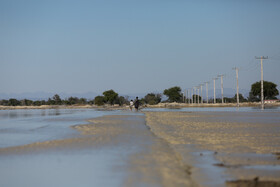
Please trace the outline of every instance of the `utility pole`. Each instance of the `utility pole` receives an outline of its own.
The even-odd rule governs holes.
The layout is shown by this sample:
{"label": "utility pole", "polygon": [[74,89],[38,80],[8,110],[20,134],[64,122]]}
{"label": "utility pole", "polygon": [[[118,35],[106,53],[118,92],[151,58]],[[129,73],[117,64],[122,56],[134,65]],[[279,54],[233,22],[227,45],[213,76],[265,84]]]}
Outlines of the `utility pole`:
{"label": "utility pole", "polygon": [[263,85],[263,59],[268,59],[268,56],[265,57],[263,56],[259,57],[254,57],[257,59],[261,59],[261,107],[263,111],[264,109],[264,100]]}
{"label": "utility pole", "polygon": [[195,92],[194,96],[195,94],[195,103],[197,103],[197,89],[196,86],[194,92]]}
{"label": "utility pole", "polygon": [[201,104],[203,104],[203,100],[202,93],[203,84],[200,84],[201,92]]}
{"label": "utility pole", "polygon": [[215,80],[219,79],[217,78],[213,78],[214,88],[214,101],[213,101],[215,105],[216,103],[216,99],[215,86]]}
{"label": "utility pole", "polygon": [[190,96],[190,91],[189,88],[187,93],[188,95],[188,104],[190,104],[190,99],[189,94]]}
{"label": "utility pole", "polygon": [[198,100],[197,95],[197,87],[195,87],[195,103],[197,103],[197,98]]}
{"label": "utility pole", "polygon": [[193,97],[192,95],[193,105],[196,101],[195,92],[195,87],[193,87]]}
{"label": "utility pole", "polygon": [[208,83],[210,82],[205,82],[206,86],[206,101],[208,105]]}
{"label": "utility pole", "polygon": [[223,94],[223,76],[225,75],[219,75],[217,76],[221,78],[221,93],[222,101],[222,105],[224,103]]}
{"label": "utility pole", "polygon": [[199,86],[197,86],[197,104],[199,104]]}
{"label": "utility pole", "polygon": [[237,107],[239,107],[239,91],[238,78],[238,74],[239,68],[236,68],[236,67],[232,69],[236,70],[236,76],[237,86],[236,84],[237,88],[237,92],[236,90],[237,94],[236,92],[237,96]]}
{"label": "utility pole", "polygon": [[186,89],[186,99],[185,103],[188,103],[188,89]]}
{"label": "utility pole", "polygon": [[187,89],[185,89],[185,94],[184,103],[186,103],[187,95],[186,96]]}
{"label": "utility pole", "polygon": [[192,95],[191,93],[192,99],[192,105],[193,103],[193,87],[192,90]]}

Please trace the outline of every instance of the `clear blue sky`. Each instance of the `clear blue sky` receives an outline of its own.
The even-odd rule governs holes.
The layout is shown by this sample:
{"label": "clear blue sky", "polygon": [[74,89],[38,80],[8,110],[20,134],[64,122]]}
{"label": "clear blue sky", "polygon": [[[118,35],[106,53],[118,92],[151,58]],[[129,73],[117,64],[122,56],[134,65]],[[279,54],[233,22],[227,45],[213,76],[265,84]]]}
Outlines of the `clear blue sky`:
{"label": "clear blue sky", "polygon": [[239,78],[240,88],[249,89],[251,84],[260,80],[260,62],[254,59],[255,56],[269,56],[269,60],[264,61],[264,79],[280,85],[280,0],[235,0],[205,1],[169,0],[102,0],[98,1],[82,0],[41,0],[0,0],[0,93],[16,93],[41,91],[58,93],[63,92],[73,93],[94,92],[101,93],[105,90],[112,89],[119,93],[145,93],[155,91],[160,91],[173,86],[179,86],[183,88],[190,88],[206,81],[210,81],[219,74],[226,74],[224,81],[224,88],[235,88],[235,73],[233,67],[240,67]]}

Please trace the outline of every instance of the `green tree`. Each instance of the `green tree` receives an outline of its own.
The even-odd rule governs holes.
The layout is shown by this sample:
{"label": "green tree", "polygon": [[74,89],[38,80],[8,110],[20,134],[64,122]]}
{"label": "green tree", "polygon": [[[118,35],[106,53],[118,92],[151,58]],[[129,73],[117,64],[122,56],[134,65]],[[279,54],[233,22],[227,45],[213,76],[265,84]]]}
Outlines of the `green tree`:
{"label": "green tree", "polygon": [[94,104],[94,98],[93,100],[89,100],[88,103],[89,104],[91,105]]}
{"label": "green tree", "polygon": [[103,93],[104,97],[104,101],[109,104],[113,105],[118,97],[118,93],[114,92],[114,90],[110,89],[112,90],[104,91]]}
{"label": "green tree", "polygon": [[119,104],[121,106],[125,104],[129,104],[128,97],[120,96],[116,98],[115,103],[115,104]]}
{"label": "green tree", "polygon": [[66,104],[71,105],[77,104],[79,100],[77,97],[70,97],[66,100]]}
{"label": "green tree", "polygon": [[9,101],[7,100],[1,100],[0,103],[0,105],[7,106],[9,105]]}
{"label": "green tree", "polygon": [[54,104],[57,105],[61,105],[62,103],[62,101],[59,95],[57,94],[56,93],[53,97]]}
{"label": "green tree", "polygon": [[86,104],[87,104],[87,99],[85,98],[80,98],[78,102],[78,103],[83,105]]}
{"label": "green tree", "polygon": [[168,97],[168,101],[171,102],[180,102],[182,100],[181,89],[180,87],[176,86],[168,89],[165,89],[163,94],[167,96]]}
{"label": "green tree", "polygon": [[33,105],[33,101],[32,100],[24,99],[22,100],[21,101],[21,105],[25,106],[29,106]]}
{"label": "green tree", "polygon": [[34,101],[33,104],[35,106],[41,106],[43,102],[44,101],[42,101],[36,100],[38,101]]}
{"label": "green tree", "polygon": [[49,98],[48,97],[48,101],[45,103],[48,105],[54,105],[55,103],[55,101],[53,99]]}
{"label": "green tree", "polygon": [[158,94],[151,93],[147,94],[144,98],[144,102],[150,105],[154,105],[160,103],[161,101],[161,94]]}
{"label": "green tree", "polygon": [[261,100],[256,96],[253,95],[251,91],[249,94],[248,101],[251,102],[257,102]]}
{"label": "green tree", "polygon": [[104,105],[104,96],[96,96],[94,99],[94,104],[99,106]]}
{"label": "green tree", "polygon": [[[277,85],[274,83],[268,81],[264,81],[263,83],[264,95],[264,99],[276,99],[276,96],[279,95],[279,91],[277,89]],[[251,98],[249,97],[251,100],[254,97],[258,98],[260,101],[261,97],[261,83],[260,81],[251,85],[251,89],[250,94]]]}
{"label": "green tree", "polygon": [[[247,102],[247,100],[246,97],[245,99],[243,95],[239,93],[239,101],[242,102]],[[235,95],[232,99],[233,102],[237,102],[237,94],[235,94]]]}
{"label": "green tree", "polygon": [[8,105],[11,106],[18,106],[22,103],[16,99],[12,98],[10,100],[9,98]]}
{"label": "green tree", "polygon": [[234,101],[234,98],[224,97],[224,102],[227,103],[232,103],[237,101]]}
{"label": "green tree", "polygon": [[194,94],[192,97],[193,101],[196,103],[199,97],[199,103],[201,103],[201,96]]}

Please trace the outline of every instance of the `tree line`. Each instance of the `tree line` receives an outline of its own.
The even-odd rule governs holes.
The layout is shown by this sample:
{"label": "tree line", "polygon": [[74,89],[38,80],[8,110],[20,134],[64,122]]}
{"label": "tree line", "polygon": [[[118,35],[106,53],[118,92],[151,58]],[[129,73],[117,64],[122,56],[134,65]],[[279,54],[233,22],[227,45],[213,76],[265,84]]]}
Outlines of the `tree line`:
{"label": "tree line", "polygon": [[[20,100],[13,98],[6,100],[0,100],[0,105],[7,106],[30,106],[53,105],[85,105],[87,104],[92,105],[94,104],[100,106],[107,104],[112,105],[118,105],[120,106],[129,104],[129,96],[119,96],[115,91],[111,89],[103,92],[103,95],[96,96],[93,100],[88,100],[85,98],[70,97],[66,99],[61,99],[59,95],[57,94],[47,100],[37,100],[35,101],[26,99]],[[144,97],[140,101],[141,104],[146,104],[153,105],[157,104],[161,102],[176,102],[180,103],[186,100],[183,95],[180,87],[176,86],[164,90],[163,94],[169,99],[162,101],[162,94],[158,93],[149,93]],[[243,94],[239,94],[240,102],[257,102],[261,100],[261,83],[260,81],[251,85],[251,90],[248,98],[244,98]],[[279,92],[275,83],[264,81],[264,97],[267,101],[267,99],[277,99],[276,96],[278,96]],[[225,103],[235,103],[237,99],[237,93],[233,98],[224,97]],[[220,98],[217,98],[216,101],[217,103],[222,102]],[[201,97],[197,95],[193,95],[193,99],[198,96],[200,101]],[[214,102],[210,98],[209,103]]]}
{"label": "tree line", "polygon": [[69,97],[69,98],[64,100],[60,98],[61,97],[57,94],[56,94],[51,98],[50,98],[47,100],[37,100],[35,101],[27,99],[18,100],[14,98],[12,98],[8,100],[0,100],[0,105],[7,106],[33,106],[50,105],[71,105],[78,104],[82,105],[91,103],[93,101],[88,100],[85,98]]}

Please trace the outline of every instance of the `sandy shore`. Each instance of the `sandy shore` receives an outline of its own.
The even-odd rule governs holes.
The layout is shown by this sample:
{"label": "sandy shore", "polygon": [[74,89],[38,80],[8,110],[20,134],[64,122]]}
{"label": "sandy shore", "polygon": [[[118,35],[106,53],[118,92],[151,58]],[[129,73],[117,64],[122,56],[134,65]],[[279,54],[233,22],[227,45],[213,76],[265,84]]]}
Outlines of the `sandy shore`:
{"label": "sandy shore", "polygon": [[[256,113],[216,112],[145,112],[148,125],[155,134],[167,141],[170,145],[183,159],[184,163],[194,163],[194,168],[192,171],[192,175],[201,186],[223,186],[227,183],[227,186],[280,186],[280,161],[279,157],[280,145],[279,112],[271,113]],[[218,168],[222,168],[221,179],[224,183],[220,183],[211,184],[211,180],[216,180],[204,172],[212,172],[197,168],[200,161],[203,161],[204,157],[215,157],[216,163],[211,164]],[[194,152],[201,153],[195,155]],[[215,168],[212,169],[214,173]]]}

